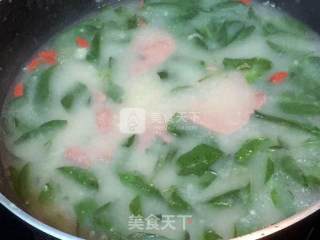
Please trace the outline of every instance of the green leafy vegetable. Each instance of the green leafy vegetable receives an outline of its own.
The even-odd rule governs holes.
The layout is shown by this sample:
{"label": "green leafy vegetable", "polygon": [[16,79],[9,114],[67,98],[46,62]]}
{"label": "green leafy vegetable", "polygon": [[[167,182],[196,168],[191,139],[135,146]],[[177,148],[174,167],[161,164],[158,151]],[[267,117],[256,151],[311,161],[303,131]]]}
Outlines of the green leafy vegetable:
{"label": "green leafy vegetable", "polygon": [[131,201],[129,205],[129,209],[132,214],[136,216],[143,216],[141,201],[141,198],[138,196],[136,197]]}
{"label": "green leafy vegetable", "polygon": [[218,40],[221,46],[227,46],[233,42],[237,40],[242,40],[246,38],[252,34],[255,29],[255,27],[251,25],[252,26],[245,26],[242,22],[238,21],[225,21],[221,27],[220,32],[221,36]]}
{"label": "green leafy vegetable", "polygon": [[167,125],[167,131],[173,135],[177,136],[178,137],[184,137],[193,135],[198,133],[200,127],[191,122],[190,120],[185,117],[181,114],[180,113],[176,113],[169,121]]}
{"label": "green leafy vegetable", "polygon": [[249,202],[250,198],[251,189],[250,185],[247,185],[246,187],[235,190],[230,191],[214,197],[210,199],[207,203],[212,206],[222,208],[228,208],[233,206],[236,202],[241,201],[246,204]]}
{"label": "green leafy vegetable", "polygon": [[255,117],[258,119],[272,123],[282,126],[288,127],[291,128],[298,130],[314,135],[319,136],[320,134],[320,128],[310,125],[306,123],[301,123],[296,121],[283,118],[266,114],[261,112],[256,111],[255,113]]}
{"label": "green leafy vegetable", "polygon": [[80,227],[92,227],[95,231],[100,232],[105,232],[109,239],[115,240],[119,240],[126,239],[120,233],[116,231],[111,219],[113,218],[110,214],[112,205],[111,203],[107,203],[99,207],[99,206],[95,199],[91,198],[86,198],[77,203],[74,207],[74,210],[76,214],[78,223]]}
{"label": "green leafy vegetable", "polygon": [[255,28],[253,25],[247,25],[243,22],[238,20],[228,20],[221,22],[213,21],[206,25],[205,27],[196,29],[197,34],[193,39],[196,44],[200,47],[206,50],[214,48],[218,48],[225,47],[236,41],[239,41],[247,38],[254,32]]}
{"label": "green leafy vegetable", "polygon": [[284,213],[286,217],[288,217],[295,213],[296,209],[293,203],[294,199],[294,198],[293,194],[289,191],[288,191],[286,187],[278,184],[274,187],[271,192],[271,198],[273,203],[275,207],[282,211]]}
{"label": "green leafy vegetable", "polygon": [[98,205],[95,199],[89,198],[82,200],[79,202],[74,206],[74,210],[76,214],[78,223],[79,224],[82,226],[86,226],[92,224],[92,220],[94,212],[95,212],[98,207]]}
{"label": "green leafy vegetable", "polygon": [[301,115],[319,115],[320,113],[320,102],[317,102],[317,99],[315,99],[305,94],[300,96],[293,94],[284,94],[280,100],[279,104],[279,108],[284,112],[288,114]]}
{"label": "green leafy vegetable", "polygon": [[298,166],[296,162],[293,158],[289,156],[286,156],[282,158],[280,162],[281,168],[284,172],[290,176],[293,180],[300,184],[304,186],[307,186],[307,183],[305,175],[302,169]]}
{"label": "green leafy vegetable", "polygon": [[184,86],[179,86],[172,89],[171,92],[174,93],[175,93],[185,90],[192,88],[192,86],[190,85],[182,85]]}
{"label": "green leafy vegetable", "polygon": [[49,140],[54,137],[54,136],[57,132],[61,130],[67,125],[67,121],[63,120],[54,120],[47,122],[32,130],[25,133],[21,136],[15,141],[15,144],[21,144],[38,137],[41,136],[42,136],[49,139],[47,140]]}
{"label": "green leafy vegetable", "polygon": [[201,11],[206,12],[213,12],[221,10],[230,10],[230,8],[232,8],[236,7],[240,5],[238,1],[228,0],[221,0],[223,1],[218,1],[218,2],[208,9],[205,9],[201,8]]}
{"label": "green leafy vegetable", "polygon": [[243,164],[247,164],[263,147],[264,146],[269,142],[269,140],[265,138],[257,138],[255,139],[251,139],[246,141],[235,154],[235,159],[238,163]]}
{"label": "green leafy vegetable", "polygon": [[123,147],[128,148],[129,148],[134,145],[135,141],[136,141],[137,135],[133,134],[135,135],[132,135],[128,138],[126,140],[122,145]]}
{"label": "green leafy vegetable", "polygon": [[262,27],[263,33],[266,36],[282,34],[289,34],[294,36],[292,37],[298,37],[305,36],[308,30],[304,25],[292,18],[288,16],[280,16],[282,17],[277,17],[274,19],[270,21],[265,22]]}
{"label": "green leafy vegetable", "polygon": [[54,200],[55,196],[56,190],[54,186],[50,181],[49,183],[45,184],[42,189],[39,195],[39,199],[40,203],[50,203]]}
{"label": "green leafy vegetable", "polygon": [[237,237],[245,235],[256,231],[257,230],[262,228],[264,226],[262,225],[261,225],[259,217],[258,217],[255,215],[250,214],[246,216],[241,218],[235,223],[234,230],[234,237]]}
{"label": "green leafy vegetable", "polygon": [[113,77],[113,71],[115,63],[115,59],[112,57],[110,57],[108,63],[107,69],[106,72],[103,77],[103,81],[105,88],[105,92],[107,96],[117,103],[121,103],[123,99],[124,92],[123,88],[114,82]]}
{"label": "green leafy vegetable", "polygon": [[167,191],[165,195],[167,195],[167,202],[171,209],[172,209],[179,212],[184,211],[188,211],[192,209],[191,205],[182,198],[176,187],[173,186]]}
{"label": "green leafy vegetable", "polygon": [[216,178],[217,177],[217,173],[213,171],[206,171],[199,179],[199,183],[201,187],[205,188],[209,186]]}
{"label": "green leafy vegetable", "polygon": [[271,61],[267,59],[263,58],[226,58],[223,60],[223,64],[226,70],[238,70],[244,72],[246,78],[249,83],[253,83],[265,74],[270,70],[271,70],[273,65]]}
{"label": "green leafy vegetable", "polygon": [[193,19],[194,17],[198,15],[200,10],[198,2],[196,0],[192,0],[186,1],[182,3],[181,1],[177,0],[164,1],[154,0],[149,0],[145,1],[145,6],[151,7],[164,6],[169,6],[178,10],[180,11],[175,15],[176,16],[170,18],[170,21],[179,22]]}
{"label": "green leafy vegetable", "polygon": [[91,171],[77,167],[69,166],[64,166],[66,167],[61,167],[57,169],[59,172],[67,178],[90,190],[95,190],[96,192],[99,188],[99,185],[98,180],[94,174]]}
{"label": "green leafy vegetable", "polygon": [[191,237],[189,232],[187,231],[184,232],[183,240],[191,240]]}
{"label": "green leafy vegetable", "polygon": [[214,231],[215,230],[210,229],[206,229],[203,233],[202,238],[202,240],[222,240],[223,238]]}
{"label": "green leafy vegetable", "polygon": [[161,80],[167,80],[169,77],[169,73],[166,71],[161,71],[157,73]]}
{"label": "green leafy vegetable", "polygon": [[178,152],[178,148],[176,146],[170,145],[165,147],[167,147],[167,148],[163,154],[160,154],[160,155],[155,166],[154,171],[155,174],[162,170],[164,166],[172,161],[176,156]]}
{"label": "green leafy vegetable", "polygon": [[35,108],[41,109],[49,103],[50,95],[50,84],[52,77],[53,74],[56,68],[57,67],[53,66],[45,70],[40,74],[38,82],[37,82],[35,87],[34,104],[37,107]]}
{"label": "green leafy vegetable", "polygon": [[301,98],[305,97],[305,101],[309,102],[314,101],[317,103],[320,101],[320,94],[319,90],[320,88],[320,84],[318,80],[318,77],[320,73],[320,57],[316,56],[306,56],[301,59],[296,63],[295,63],[290,67],[289,72],[290,81],[297,86],[296,92],[301,92]]}
{"label": "green leafy vegetable", "polygon": [[129,235],[128,238],[128,239],[133,240],[171,240],[167,238],[159,235],[147,233],[140,232],[138,233],[134,233]]}
{"label": "green leafy vegetable", "polygon": [[110,238],[113,239],[115,239],[112,237],[119,237],[119,233],[115,232],[113,228],[113,225],[111,221],[112,217],[110,215],[112,204],[111,203],[107,203],[102,206],[96,209],[93,214],[93,223],[95,228],[99,230],[101,230],[107,232]]}
{"label": "green leafy vegetable", "polygon": [[301,49],[301,47],[298,48],[293,45],[293,46],[283,43],[284,41],[285,40],[280,41],[276,41],[268,40],[266,42],[270,49],[271,49],[277,53],[280,54],[285,54],[290,55],[296,57],[300,57],[308,54],[309,52],[309,51],[305,49]]}
{"label": "green leafy vegetable", "polygon": [[274,162],[273,163],[272,159],[269,158],[267,161],[265,176],[265,182],[268,182],[271,178],[273,175],[275,171]]}
{"label": "green leafy vegetable", "polygon": [[124,93],[123,88],[121,87],[117,84],[112,81],[109,81],[107,84],[107,88],[106,90],[107,96],[111,98],[114,102],[119,103],[121,104]]}
{"label": "green leafy vegetable", "polygon": [[77,103],[82,101],[83,102],[88,103],[90,99],[90,94],[87,87],[82,83],[77,83],[70,91],[66,93],[66,95],[62,98],[61,103],[65,109],[65,110],[70,111],[75,105]]}
{"label": "green leafy vegetable", "polygon": [[129,30],[134,29],[135,29],[139,26],[138,25],[139,20],[137,15],[134,15],[132,16],[127,19],[127,27]]}
{"label": "green leafy vegetable", "polygon": [[27,203],[31,194],[31,189],[30,189],[32,186],[30,177],[31,175],[31,165],[30,163],[26,163],[20,170],[20,171],[14,168],[11,168],[10,171],[12,183],[15,191],[18,196],[19,197]]}
{"label": "green leafy vegetable", "polygon": [[17,168],[10,166],[8,170],[9,170],[9,175],[11,183],[12,186],[14,191],[18,194],[19,190],[18,177],[19,179],[19,170]]}
{"label": "green leafy vegetable", "polygon": [[223,156],[223,152],[215,147],[204,144],[200,144],[192,149],[192,150],[186,153],[185,153],[178,158],[177,163],[179,169],[178,173],[180,174],[178,175],[189,175],[194,174],[198,176],[204,175],[203,174],[207,171],[208,171],[212,164],[218,160]]}
{"label": "green leafy vegetable", "polygon": [[4,108],[2,114],[1,122],[4,130],[6,134],[13,134],[17,132],[18,131],[19,133],[28,131],[30,130],[29,121],[26,120],[24,116],[21,115],[23,109],[28,103],[28,98],[25,96],[17,98],[10,99],[10,100]]}
{"label": "green leafy vegetable", "polygon": [[91,43],[91,46],[88,53],[87,54],[86,58],[88,62],[95,63],[98,61],[99,61],[100,56],[101,44],[101,31],[99,30],[97,30],[96,33],[95,33]]}
{"label": "green leafy vegetable", "polygon": [[123,172],[118,174],[119,177],[121,182],[125,185],[141,193],[142,194],[154,196],[159,197],[161,197],[161,193],[159,191],[153,184],[148,182],[142,175],[137,172]]}

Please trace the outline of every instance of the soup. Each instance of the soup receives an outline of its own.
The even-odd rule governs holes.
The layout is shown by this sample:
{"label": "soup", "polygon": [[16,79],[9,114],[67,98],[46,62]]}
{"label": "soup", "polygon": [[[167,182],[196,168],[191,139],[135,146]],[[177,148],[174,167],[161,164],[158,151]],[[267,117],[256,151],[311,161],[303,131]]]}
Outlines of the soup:
{"label": "soup", "polygon": [[318,160],[320,141],[320,101],[318,76],[320,70],[319,37],[307,27],[267,4],[257,4],[247,0],[184,1],[146,0],[102,9],[55,36],[34,55],[22,70],[8,95],[2,114],[6,145],[12,156],[8,169],[13,188],[29,212],[43,221],[75,235],[89,239],[165,239],[178,240],[199,239],[204,240],[227,239],[244,235],[280,221],[314,204],[320,197],[320,165]]}

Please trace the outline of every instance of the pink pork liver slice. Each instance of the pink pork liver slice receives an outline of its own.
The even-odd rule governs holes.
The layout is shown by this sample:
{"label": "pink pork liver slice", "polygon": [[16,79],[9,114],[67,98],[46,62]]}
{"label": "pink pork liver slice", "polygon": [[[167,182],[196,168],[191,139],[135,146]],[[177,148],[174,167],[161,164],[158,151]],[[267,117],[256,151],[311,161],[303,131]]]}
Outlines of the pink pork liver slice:
{"label": "pink pork liver slice", "polygon": [[158,66],[163,63],[173,54],[176,49],[176,43],[173,37],[168,33],[162,30],[148,29],[142,29],[136,36],[131,47],[131,51],[133,55],[133,59],[130,65],[130,73],[134,76],[138,76],[156,68]]}
{"label": "pink pork liver slice", "polygon": [[93,94],[94,95],[94,99],[93,106],[95,111],[96,125],[98,130],[101,134],[105,134],[109,132],[112,129],[113,125],[113,114],[111,110],[107,105],[107,98],[105,94],[101,92],[98,91]]}
{"label": "pink pork liver slice", "polygon": [[231,74],[228,78],[220,81],[217,84],[210,94],[209,98],[198,101],[194,103],[192,109],[199,114],[195,123],[203,126],[217,133],[224,134],[231,134],[237,131],[246,125],[249,121],[253,113],[264,105],[267,99],[266,94],[260,91],[253,89],[240,74]]}
{"label": "pink pork liver slice", "polygon": [[99,160],[110,160],[115,149],[114,144],[108,148],[107,146],[111,144],[107,140],[107,136],[106,134],[110,133],[113,128],[113,114],[111,110],[107,105],[106,100],[107,100],[106,95],[100,92],[93,93],[94,98],[93,105],[97,129],[99,134],[103,135],[101,144],[89,146],[77,146],[77,145],[66,148],[64,154],[64,158],[74,164],[85,168],[90,167],[91,164]]}

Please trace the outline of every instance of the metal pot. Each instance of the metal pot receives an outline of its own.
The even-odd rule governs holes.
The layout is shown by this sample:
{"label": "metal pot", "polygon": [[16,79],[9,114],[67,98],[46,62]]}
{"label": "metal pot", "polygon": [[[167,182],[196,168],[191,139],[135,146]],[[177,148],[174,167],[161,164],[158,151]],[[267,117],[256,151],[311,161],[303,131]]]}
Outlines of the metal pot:
{"label": "metal pot", "polygon": [[[76,21],[84,15],[97,9],[107,4],[113,4],[125,1],[117,0],[29,0],[0,0],[0,82],[1,86],[0,91],[0,107],[2,106],[6,95],[11,83],[15,78],[20,69],[36,49],[52,35],[66,26]],[[61,239],[75,240],[79,238],[55,229],[36,219],[17,206],[21,206],[9,186],[5,170],[7,155],[6,151],[2,142],[0,140],[0,156],[1,160],[0,171],[0,203],[6,208],[18,217],[35,228],[51,236]],[[320,201],[309,208],[281,222],[250,234],[242,237],[236,238],[238,240],[271,239],[292,239],[286,230],[295,232],[294,229],[299,229],[298,223],[309,223],[311,220],[320,219]],[[272,3],[288,12],[295,17],[301,20],[311,27],[316,31],[320,33],[320,16],[318,13],[320,10],[320,2],[315,0],[273,0]]]}

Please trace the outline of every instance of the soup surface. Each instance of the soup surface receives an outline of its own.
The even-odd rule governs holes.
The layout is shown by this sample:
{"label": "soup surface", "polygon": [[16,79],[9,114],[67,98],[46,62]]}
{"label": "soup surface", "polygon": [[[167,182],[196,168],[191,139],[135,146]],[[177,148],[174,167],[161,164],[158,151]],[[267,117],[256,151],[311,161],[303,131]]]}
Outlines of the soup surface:
{"label": "soup surface", "polygon": [[185,1],[145,0],[112,8],[108,7],[83,20],[55,36],[30,59],[9,93],[2,114],[6,144],[12,156],[8,169],[13,188],[31,214],[58,228],[87,239],[176,240],[205,240],[228,239],[255,231],[293,215],[320,200],[320,166],[318,158],[320,152],[320,60],[318,36],[307,27],[267,4],[262,5],[243,0],[191,0]]}

